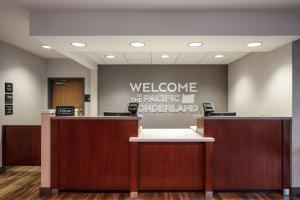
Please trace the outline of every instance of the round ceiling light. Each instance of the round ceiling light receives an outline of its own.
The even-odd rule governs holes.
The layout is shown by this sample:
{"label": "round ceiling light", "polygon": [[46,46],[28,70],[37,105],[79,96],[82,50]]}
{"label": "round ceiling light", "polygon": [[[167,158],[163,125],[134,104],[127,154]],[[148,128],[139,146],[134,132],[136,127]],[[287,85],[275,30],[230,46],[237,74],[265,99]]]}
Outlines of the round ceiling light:
{"label": "round ceiling light", "polygon": [[190,47],[198,47],[203,45],[203,43],[201,42],[191,42],[187,45]]}
{"label": "round ceiling light", "polygon": [[72,42],[71,45],[77,47],[83,47],[88,46],[84,43],[76,42]]}
{"label": "round ceiling light", "polygon": [[247,44],[247,47],[258,47],[262,45],[264,43],[260,42],[255,42]]}
{"label": "round ceiling light", "polygon": [[52,49],[52,47],[47,45],[43,45],[42,48],[47,49]]}
{"label": "round ceiling light", "polygon": [[167,59],[170,57],[170,56],[166,54],[164,54],[160,56],[162,57],[160,58]]}
{"label": "round ceiling light", "polygon": [[143,47],[146,45],[144,43],[135,41],[136,42],[132,42],[129,44],[133,47]]}
{"label": "round ceiling light", "polygon": [[115,55],[106,55],[105,58],[110,59],[114,59],[115,57]]}
{"label": "round ceiling light", "polygon": [[224,55],[221,54],[213,56],[218,59],[223,58],[226,56]]}

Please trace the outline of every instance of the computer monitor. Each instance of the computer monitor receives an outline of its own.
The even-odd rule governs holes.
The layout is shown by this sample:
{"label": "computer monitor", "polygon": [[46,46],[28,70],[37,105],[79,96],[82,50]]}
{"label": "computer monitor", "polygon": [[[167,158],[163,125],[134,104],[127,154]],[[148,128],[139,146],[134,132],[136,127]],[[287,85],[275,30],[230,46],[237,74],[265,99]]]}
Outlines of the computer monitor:
{"label": "computer monitor", "polygon": [[204,115],[206,116],[210,115],[208,114],[216,111],[215,110],[213,103],[203,103],[203,105]]}
{"label": "computer monitor", "polygon": [[137,116],[138,109],[139,105],[139,103],[129,103],[128,106],[128,112],[104,112],[104,116]]}
{"label": "computer monitor", "polygon": [[135,103],[131,102],[133,103],[129,103],[128,107],[128,111],[130,112],[132,116],[137,116],[138,109],[139,105],[139,103]]}
{"label": "computer monitor", "polygon": [[104,116],[131,116],[131,113],[129,112],[104,112]]}
{"label": "computer monitor", "polygon": [[215,112],[215,108],[213,104],[214,103],[208,102],[210,103],[203,103],[204,115],[205,116],[236,116],[236,112]]}

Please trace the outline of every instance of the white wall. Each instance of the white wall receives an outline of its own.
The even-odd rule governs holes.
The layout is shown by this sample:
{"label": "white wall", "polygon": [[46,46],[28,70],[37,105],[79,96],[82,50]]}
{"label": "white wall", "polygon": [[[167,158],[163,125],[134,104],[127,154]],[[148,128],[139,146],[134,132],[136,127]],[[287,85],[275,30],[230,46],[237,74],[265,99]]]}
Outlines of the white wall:
{"label": "white wall", "polygon": [[[7,44],[0,41],[0,126],[12,124],[15,125],[36,125],[40,124],[40,112],[43,108],[44,96],[45,64],[45,60],[39,57],[13,46]],[[14,114],[12,115],[5,116],[4,111],[4,82],[9,82],[13,83],[14,90],[13,95],[14,100],[13,104],[14,108]],[[2,166],[2,154],[1,152],[2,148],[0,148],[0,166]],[[1,129],[0,127],[0,141],[2,146]]]}
{"label": "white wall", "polygon": [[[69,59],[47,59],[46,62],[46,76],[45,83],[47,86],[48,82],[48,78],[66,78],[70,77],[75,78],[84,78],[85,82],[85,94],[90,94],[90,70],[87,68]],[[85,103],[85,112],[86,114],[90,114],[90,103]],[[47,87],[45,88],[44,95],[45,95],[47,100],[48,100],[48,91]],[[48,101],[47,104],[48,106]]]}
{"label": "white wall", "polygon": [[228,110],[237,112],[237,115],[242,116],[256,116],[260,115],[277,116],[292,116],[292,45],[289,44],[267,53],[253,53],[238,60],[229,65],[228,72]]}

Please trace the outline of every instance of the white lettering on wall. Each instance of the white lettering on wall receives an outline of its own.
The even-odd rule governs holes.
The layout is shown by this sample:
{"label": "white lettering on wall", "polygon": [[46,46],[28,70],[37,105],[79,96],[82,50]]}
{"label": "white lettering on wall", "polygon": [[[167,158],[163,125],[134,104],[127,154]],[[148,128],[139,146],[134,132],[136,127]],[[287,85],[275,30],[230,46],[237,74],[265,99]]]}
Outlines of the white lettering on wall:
{"label": "white lettering on wall", "polygon": [[152,113],[157,112],[161,113],[162,112],[168,112],[172,113],[175,112],[199,112],[199,106],[195,102],[195,93],[198,91],[197,86],[197,82],[188,82],[184,83],[174,82],[162,82],[158,84],[151,82],[147,82],[143,83],[141,82],[139,83],[129,83],[131,89],[135,96],[131,98],[131,102],[136,102],[140,103],[139,112],[150,112]]}
{"label": "white lettering on wall", "polygon": [[133,92],[140,92],[140,90],[142,83],[133,83],[135,84],[130,83],[130,86]]}
{"label": "white lettering on wall", "polygon": [[[149,93],[168,92],[184,92],[188,93],[189,92],[193,93],[197,92],[197,83],[195,82],[183,83],[185,84],[172,82],[166,83],[167,82],[162,82],[157,85],[154,84],[156,83],[145,82],[147,83],[129,83],[131,88],[132,92],[140,92]],[[140,91],[141,89],[142,87],[142,91]]]}

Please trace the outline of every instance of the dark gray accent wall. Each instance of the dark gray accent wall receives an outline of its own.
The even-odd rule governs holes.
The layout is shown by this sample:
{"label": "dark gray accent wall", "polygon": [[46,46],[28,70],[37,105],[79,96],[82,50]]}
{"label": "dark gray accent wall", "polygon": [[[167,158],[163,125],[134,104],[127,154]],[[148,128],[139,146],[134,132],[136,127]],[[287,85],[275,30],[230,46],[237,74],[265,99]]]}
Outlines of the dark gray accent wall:
{"label": "dark gray accent wall", "polygon": [[[197,82],[197,92],[194,93],[195,97],[195,104],[201,108],[201,111],[195,112],[180,112],[176,113],[172,112],[165,112],[143,113],[143,118],[141,122],[141,125],[146,128],[185,128],[196,124],[196,117],[202,114],[202,108],[201,104],[204,102],[213,102],[215,105],[218,111],[227,111],[227,97],[228,93],[227,88],[228,79],[227,74],[227,65],[173,65],[169,66],[165,65],[120,65],[118,66],[99,66],[98,72],[99,77],[98,98],[98,114],[101,115],[106,111],[117,112],[123,112],[127,111],[127,105],[136,94],[132,92],[130,85],[132,83],[148,82],[153,83],[157,87],[159,83],[164,82],[168,83],[173,82],[178,83]],[[175,93],[164,93],[159,92],[155,93],[147,93],[150,94],[173,94]],[[186,93],[182,91],[174,94],[182,95]]]}

